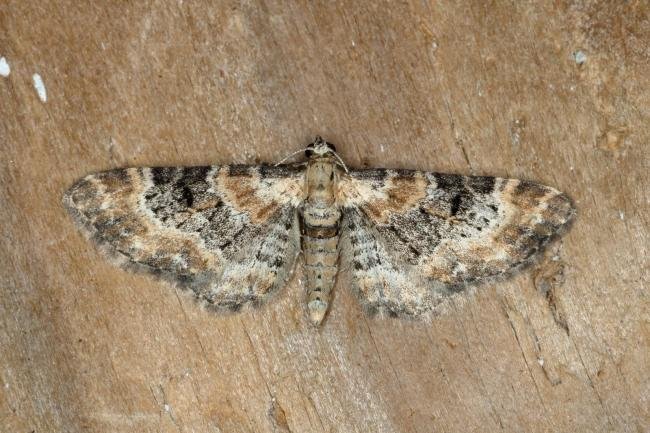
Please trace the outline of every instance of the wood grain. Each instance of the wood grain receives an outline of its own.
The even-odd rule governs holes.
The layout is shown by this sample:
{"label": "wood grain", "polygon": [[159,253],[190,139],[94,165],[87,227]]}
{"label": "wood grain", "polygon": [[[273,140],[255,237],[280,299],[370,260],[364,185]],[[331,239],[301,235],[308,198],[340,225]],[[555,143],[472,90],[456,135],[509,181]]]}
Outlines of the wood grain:
{"label": "wood grain", "polygon": [[[650,6],[644,1],[507,2],[351,1],[328,2],[253,0],[247,2],[179,1],[118,2],[7,0],[0,5],[0,53],[11,66],[11,74],[0,78],[0,404],[0,431],[17,432],[640,432],[650,430],[649,206],[650,80]],[[553,186],[572,196],[579,212],[571,231],[536,265],[508,281],[487,285],[431,322],[367,318],[345,285],[338,285],[332,311],[323,328],[315,332],[305,321],[299,273],[276,301],[257,310],[223,317],[209,314],[169,285],[114,268],[77,230],[61,205],[62,191],[84,174],[114,167],[276,161],[307,143],[318,133],[335,143],[349,165],[411,168],[525,178]],[[40,101],[31,79],[38,72],[47,90],[47,102]]]}

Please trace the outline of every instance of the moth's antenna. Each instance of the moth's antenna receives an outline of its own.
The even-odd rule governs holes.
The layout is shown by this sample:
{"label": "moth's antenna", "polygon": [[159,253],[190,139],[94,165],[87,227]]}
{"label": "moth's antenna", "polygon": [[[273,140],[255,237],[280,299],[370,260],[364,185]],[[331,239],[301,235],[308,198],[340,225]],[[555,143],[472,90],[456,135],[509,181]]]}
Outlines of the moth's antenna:
{"label": "moth's antenna", "polygon": [[349,171],[347,167],[341,158],[335,151],[331,151],[332,154],[336,157],[340,164],[344,169],[347,175],[348,173],[349,175]]}
{"label": "moth's antenna", "polygon": [[289,159],[298,154],[306,151],[308,149],[304,148],[296,151],[290,154],[274,165],[274,166],[278,166]]}
{"label": "moth's antenna", "polygon": [[[298,154],[304,152],[310,148],[304,148],[299,150],[298,150],[290,154],[274,165],[274,166],[278,166],[289,159]],[[333,154],[338,161],[338,164],[343,167],[346,173],[346,174],[350,172],[340,156],[334,151],[330,149],[329,152]]]}

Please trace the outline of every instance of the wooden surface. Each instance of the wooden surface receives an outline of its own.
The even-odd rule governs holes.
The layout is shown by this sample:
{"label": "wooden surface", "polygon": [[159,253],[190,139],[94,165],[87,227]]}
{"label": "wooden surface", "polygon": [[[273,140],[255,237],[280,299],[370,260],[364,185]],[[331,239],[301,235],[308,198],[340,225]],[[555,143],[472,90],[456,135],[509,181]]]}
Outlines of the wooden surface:
{"label": "wooden surface", "polygon": [[[650,166],[650,15],[648,2],[436,2],[430,1],[249,2],[179,1],[121,2],[14,0],[0,3],[0,52],[12,70],[0,80],[0,432],[641,432],[650,430],[649,204]],[[114,267],[81,235],[61,205],[62,192],[86,173],[122,166],[274,162],[307,143],[318,133],[335,143],[349,165],[396,167],[526,178],[559,188],[573,197],[579,214],[569,233],[550,247],[541,262],[505,282],[483,285],[475,296],[454,304],[448,313],[429,322],[368,318],[344,285],[338,285],[332,312],[321,330],[311,330],[304,315],[299,272],[280,297],[258,310],[224,317],[208,313],[167,284]],[[39,99],[31,76],[40,74],[47,92],[46,102]]]}

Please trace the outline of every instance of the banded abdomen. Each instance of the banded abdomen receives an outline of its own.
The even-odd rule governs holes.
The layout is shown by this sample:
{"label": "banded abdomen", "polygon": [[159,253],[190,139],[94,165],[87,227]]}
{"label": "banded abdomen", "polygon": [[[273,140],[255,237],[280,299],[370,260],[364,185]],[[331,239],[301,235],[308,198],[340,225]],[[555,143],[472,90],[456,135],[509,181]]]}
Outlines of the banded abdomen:
{"label": "banded abdomen", "polygon": [[335,283],[338,269],[338,247],[341,213],[337,206],[334,192],[337,178],[335,164],[328,158],[321,158],[310,163],[307,169],[306,178],[307,195],[302,213],[302,247],[305,259],[307,299],[307,305],[310,319],[314,325],[320,324],[326,315],[330,301],[331,291]]}

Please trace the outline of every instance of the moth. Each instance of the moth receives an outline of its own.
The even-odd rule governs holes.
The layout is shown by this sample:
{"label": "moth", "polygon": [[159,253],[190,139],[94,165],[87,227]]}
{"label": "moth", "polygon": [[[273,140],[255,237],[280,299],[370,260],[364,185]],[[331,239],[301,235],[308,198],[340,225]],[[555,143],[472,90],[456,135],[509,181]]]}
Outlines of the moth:
{"label": "moth", "polygon": [[465,289],[470,283],[507,273],[527,261],[574,216],[574,209],[569,198],[558,190],[529,181],[480,176],[467,176],[401,169],[347,169],[332,144],[318,137],[305,150],[306,161],[291,164],[136,168],[116,169],[89,175],[75,183],[64,195],[64,204],[77,221],[92,234],[93,239],[113,252],[123,265],[160,275],[189,290],[207,306],[236,310],[247,304],[259,304],[288,282],[301,251],[304,263],[307,313],[312,324],[320,325],[327,313],[339,268],[345,268],[350,279],[344,283],[352,288],[369,311],[411,317],[435,309],[444,299]]}

